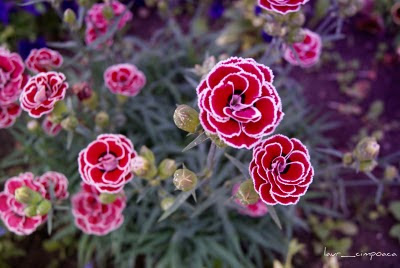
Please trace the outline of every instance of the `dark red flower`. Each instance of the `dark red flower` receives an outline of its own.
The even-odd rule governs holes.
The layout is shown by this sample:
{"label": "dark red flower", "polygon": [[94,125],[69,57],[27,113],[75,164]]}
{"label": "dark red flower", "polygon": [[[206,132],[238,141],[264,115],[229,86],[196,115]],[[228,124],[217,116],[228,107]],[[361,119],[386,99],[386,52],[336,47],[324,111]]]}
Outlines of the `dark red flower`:
{"label": "dark red flower", "polygon": [[144,74],[140,71],[134,65],[126,63],[127,64],[119,64],[108,67],[105,72],[104,75],[105,84],[110,91],[115,94],[119,94],[127,96],[136,96],[144,86],[146,82],[146,78]]}
{"label": "dark red flower", "polygon": [[32,49],[29,55],[25,61],[27,68],[32,71],[37,73],[42,72],[46,72],[59,67],[61,66],[63,62],[63,58],[59,52],[57,51],[46,48],[43,48],[39,49]]}
{"label": "dark red flower", "polygon": [[126,136],[115,134],[103,134],[98,136],[96,140],[91,143],[84,149],[80,152],[78,161],[79,165],[79,171],[82,178],[85,183],[95,186],[100,192],[109,193],[117,193],[122,190],[122,189],[127,182],[133,178],[133,175],[130,168],[131,160],[137,155],[130,140],[125,137]]}
{"label": "dark red flower", "polygon": [[34,180],[34,175],[28,172],[15,177],[10,178],[6,181],[4,191],[0,193],[0,216],[2,220],[8,229],[12,232],[18,235],[28,235],[32,233],[37,229],[39,225],[46,221],[47,216],[42,216],[26,217],[24,210],[26,206],[16,200],[15,195],[15,190],[19,188],[24,186],[28,187],[33,190],[40,193],[44,198],[45,194],[45,189],[41,184]]}
{"label": "dark red flower", "polygon": [[46,116],[42,123],[42,128],[46,134],[53,137],[59,134],[59,133],[62,129],[62,128],[61,124],[53,123],[50,118],[50,116]]}
{"label": "dark red flower", "polygon": [[0,46],[0,105],[4,105],[13,103],[17,100],[22,89],[24,66],[22,58],[16,53],[12,53],[6,49]]}
{"label": "dark red flower", "polygon": [[282,14],[286,14],[292,12],[296,12],[300,10],[301,5],[302,5],[308,2],[310,0],[259,0],[258,2],[261,7],[267,10],[277,12]]}
{"label": "dark red flower", "polygon": [[124,217],[122,213],[126,205],[126,199],[123,192],[119,193],[115,201],[109,204],[103,204],[100,200],[100,192],[93,186],[82,183],[81,186],[82,187],[81,191],[76,194],[72,197],[72,212],[75,219],[75,225],[85,233],[88,234],[92,234],[100,236],[105,235],[119,228],[122,224],[124,220]]}
{"label": "dark red flower", "polygon": [[321,39],[319,35],[307,29],[304,29],[303,32],[305,36],[303,42],[293,43],[293,48],[296,53],[296,55],[288,45],[285,45],[283,49],[284,51],[283,56],[287,61],[293,65],[298,65],[302,67],[311,67],[319,61],[320,56],[322,47],[322,43]]}
{"label": "dark red flower", "polygon": [[45,198],[50,200],[51,198],[50,191],[51,191],[50,187],[52,187],[54,192],[55,198],[58,200],[62,200],[67,199],[69,195],[68,190],[68,180],[65,176],[64,174],[52,171],[50,171],[43,174],[43,175],[38,178],[38,182],[42,184],[46,190],[46,193]]}
{"label": "dark red flower", "polygon": [[273,132],[283,117],[282,107],[280,98],[276,90],[272,84],[273,78],[272,71],[267,67],[254,61],[253,59],[246,59],[234,57],[218,63],[197,88],[198,100],[198,105],[200,109],[200,121],[203,127],[207,132],[218,135],[224,142],[233,147],[250,149],[264,136]]}
{"label": "dark red flower", "polygon": [[253,150],[253,158],[250,164],[249,169],[251,175],[254,183],[254,188],[264,202],[269,205],[281,204],[284,205],[296,204],[299,200],[301,196],[305,194],[312,181],[314,171],[311,165],[308,151],[304,145],[298,140],[294,138],[290,139],[282,135],[275,135],[258,144]]}
{"label": "dark red flower", "polygon": [[15,103],[11,103],[13,104],[1,105],[0,106],[0,129],[5,128],[11,127],[15,122],[18,117],[19,117],[21,113],[21,109],[19,105]]}
{"label": "dark red flower", "polygon": [[66,83],[64,74],[55,72],[44,72],[36,75],[30,78],[24,88],[22,93],[20,97],[20,101],[22,109],[29,113],[30,117],[38,118],[45,114],[50,113],[53,109],[57,101],[64,99],[68,85],[67,81]]}

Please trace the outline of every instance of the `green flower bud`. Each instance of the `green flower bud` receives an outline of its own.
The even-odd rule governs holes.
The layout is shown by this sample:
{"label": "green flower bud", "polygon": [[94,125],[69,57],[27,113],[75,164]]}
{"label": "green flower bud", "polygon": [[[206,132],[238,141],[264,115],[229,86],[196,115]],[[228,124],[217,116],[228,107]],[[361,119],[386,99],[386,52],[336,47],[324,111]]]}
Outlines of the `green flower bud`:
{"label": "green flower bud", "polygon": [[15,190],[15,197],[18,202],[25,204],[36,204],[40,202],[43,198],[41,195],[30,188],[26,186],[23,186]]}
{"label": "green flower bud", "polygon": [[89,0],[78,0],[78,3],[80,6],[87,7],[89,6],[91,1]]}
{"label": "green flower bud", "polygon": [[174,175],[173,182],[176,188],[177,189],[185,192],[191,190],[195,188],[198,180],[196,174],[188,169],[184,168],[183,169],[179,169],[175,171]]}
{"label": "green flower bud", "polygon": [[87,107],[92,110],[96,110],[96,107],[97,109],[99,103],[98,96],[96,92],[92,91],[90,97],[82,100],[82,103]]}
{"label": "green flower bud", "polygon": [[55,105],[55,106],[51,114],[50,120],[55,124],[59,124],[64,116],[68,113],[68,109],[64,101],[58,101]]}
{"label": "green flower bud", "polygon": [[76,128],[79,124],[78,119],[74,116],[68,116],[68,117],[61,121],[61,124],[62,128],[66,130],[71,131],[75,130]]}
{"label": "green flower bud", "polygon": [[101,111],[96,114],[95,121],[96,126],[100,127],[101,128],[107,127],[109,124],[109,116],[106,112],[102,111]]}
{"label": "green flower bud", "polygon": [[358,161],[362,162],[363,161],[368,161],[376,159],[379,153],[380,147],[375,138],[369,137],[365,137],[358,143],[354,152],[354,154]]}
{"label": "green flower bud", "polygon": [[52,205],[50,201],[46,199],[44,199],[37,205],[37,209],[36,211],[37,215],[43,216],[48,214],[52,207]]}
{"label": "green flower bud", "polygon": [[169,209],[173,204],[175,200],[175,198],[171,197],[167,197],[162,199],[160,205],[163,211],[165,211]]}
{"label": "green flower bud", "polygon": [[31,206],[27,206],[24,210],[24,212],[25,216],[30,217],[38,216],[37,215],[37,209],[36,205],[29,205]]}
{"label": "green flower bud", "polygon": [[74,11],[71,9],[69,8],[65,10],[64,15],[64,23],[65,21],[68,25],[72,26],[75,26],[76,22],[76,15]]}
{"label": "green flower bud", "polygon": [[27,128],[30,132],[34,133],[38,131],[40,126],[39,125],[38,121],[36,120],[30,120],[30,122],[29,120],[27,124]]}
{"label": "green flower bud", "polygon": [[374,160],[367,160],[359,162],[359,170],[363,172],[370,172],[377,166],[377,162]]}
{"label": "green flower bud", "polygon": [[101,203],[104,204],[110,204],[114,202],[117,198],[117,195],[115,194],[101,193],[99,197]]}
{"label": "green flower bud", "polygon": [[140,155],[145,158],[151,163],[154,163],[155,162],[155,158],[154,154],[148,147],[144,146],[142,146],[140,150]]}
{"label": "green flower bud", "polygon": [[174,160],[170,159],[166,158],[168,159],[164,159],[160,164],[158,170],[159,177],[162,179],[166,179],[173,175],[177,168],[176,163]]}
{"label": "green flower bud", "polygon": [[384,173],[384,178],[390,181],[394,180],[399,175],[398,170],[395,166],[389,165],[387,166],[386,167]]}
{"label": "green flower bud", "polygon": [[131,169],[134,174],[141,177],[145,176],[148,171],[149,171],[150,167],[150,161],[145,158],[141,156],[136,156],[131,162]]}
{"label": "green flower bud", "polygon": [[103,14],[105,18],[109,20],[109,19],[113,18],[114,14],[112,7],[108,5],[107,5],[103,7],[102,14]]}
{"label": "green flower bud", "polygon": [[236,198],[244,205],[249,205],[258,202],[259,198],[259,196],[254,189],[253,181],[250,179],[249,179],[242,183],[241,184],[236,194]]}
{"label": "green flower bud", "polygon": [[117,100],[120,104],[124,104],[128,99],[128,96],[123,95],[119,94],[117,94]]}
{"label": "green flower bud", "polygon": [[348,152],[344,154],[342,160],[343,165],[348,166],[352,164],[353,162],[353,158],[352,153]]}
{"label": "green flower bud", "polygon": [[175,124],[178,128],[190,133],[195,133],[197,128],[200,123],[199,118],[199,114],[196,110],[191,107],[187,105],[179,105],[176,109],[174,113],[173,117]]}
{"label": "green flower bud", "polygon": [[295,12],[297,13],[293,13],[292,17],[290,19],[289,23],[293,24],[293,25],[301,27],[304,23],[305,21],[305,17],[303,13],[301,12]]}

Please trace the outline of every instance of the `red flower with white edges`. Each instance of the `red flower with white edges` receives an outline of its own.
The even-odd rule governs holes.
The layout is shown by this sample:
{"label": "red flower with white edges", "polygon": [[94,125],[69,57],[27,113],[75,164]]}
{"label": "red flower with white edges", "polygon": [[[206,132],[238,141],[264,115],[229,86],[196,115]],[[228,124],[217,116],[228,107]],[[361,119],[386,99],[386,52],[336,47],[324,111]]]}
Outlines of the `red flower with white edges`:
{"label": "red flower with white edges", "polygon": [[28,235],[32,233],[37,229],[39,225],[46,221],[47,216],[39,216],[29,217],[25,216],[24,210],[26,205],[19,202],[15,199],[15,190],[21,187],[26,186],[35,191],[39,193],[44,197],[45,195],[45,189],[41,184],[34,180],[34,175],[28,172],[15,177],[10,178],[6,181],[4,191],[0,193],[0,217],[8,229],[12,232],[18,235]]}
{"label": "red flower with white edges", "polygon": [[25,61],[27,68],[32,71],[37,73],[42,72],[46,72],[59,67],[61,66],[63,62],[63,58],[59,52],[51,49],[46,48],[42,48],[40,49],[33,49],[31,50],[29,55]]}
{"label": "red flower with white edges", "polygon": [[286,14],[292,12],[296,12],[300,10],[301,6],[308,2],[310,0],[259,0],[258,2],[259,6],[267,10],[277,12],[282,14]]}
{"label": "red flower with white edges", "polygon": [[98,136],[96,140],[91,143],[84,149],[80,152],[78,161],[79,165],[79,172],[84,182],[88,184],[96,187],[96,189],[103,193],[117,193],[121,191],[126,183],[132,179],[133,175],[130,168],[131,160],[137,155],[130,140],[123,135],[115,134],[103,134]]}
{"label": "red flower with white edges", "polygon": [[24,88],[22,92],[20,97],[20,101],[22,109],[29,113],[30,117],[38,118],[45,114],[50,113],[53,109],[57,101],[64,99],[68,85],[67,81],[65,83],[66,78],[64,74],[51,71],[52,72],[46,72],[40,73],[30,78]]}
{"label": "red flower with white edges", "polygon": [[11,103],[13,104],[4,105],[0,105],[0,129],[5,128],[11,127],[15,122],[18,117],[19,117],[21,113],[21,109],[19,105],[15,103]]}
{"label": "red flower with white edges", "polygon": [[125,63],[127,64],[119,64],[108,67],[105,72],[104,75],[105,84],[110,91],[115,94],[119,94],[127,96],[136,96],[144,86],[146,83],[146,78],[144,74],[136,68],[136,66],[131,64]]}
{"label": "red flower with white edges", "polygon": [[255,191],[259,194],[262,201],[269,205],[281,204],[286,205],[296,204],[299,200],[301,196],[305,194],[312,181],[314,173],[313,167],[311,166],[309,153],[305,146],[299,140],[294,138],[290,139],[282,135],[275,135],[259,143],[253,150],[253,158],[249,166],[249,170],[253,180]]}
{"label": "red flower with white edges", "polygon": [[[293,46],[294,52],[288,45],[284,45],[283,50],[283,56],[287,61],[293,65],[298,65],[305,68],[310,67],[316,64],[319,60],[322,48],[322,43],[321,39],[319,35],[307,29],[306,28],[303,32],[305,36],[303,42],[294,43]],[[295,55],[294,50],[296,53]]]}
{"label": "red flower with white edges", "polygon": [[49,116],[46,116],[42,123],[42,128],[47,135],[53,137],[59,134],[59,133],[62,129],[62,128],[61,124],[54,123],[50,120]]}
{"label": "red flower with white edges", "polygon": [[204,129],[209,133],[216,134],[227,144],[236,148],[245,148],[250,149],[264,136],[272,133],[280,122],[283,116],[281,101],[279,96],[276,90],[272,84],[273,80],[273,75],[271,70],[267,67],[254,61],[253,59],[248,58],[246,59],[233,57],[217,64],[197,88],[198,100],[198,105],[200,109],[200,121]]}
{"label": "red flower with white edges", "polygon": [[[100,3],[98,4],[94,4],[88,12],[85,18],[86,24],[87,26],[85,34],[85,40],[87,44],[91,44],[98,38],[103,35],[107,32],[112,21],[108,20],[104,15],[103,11],[105,7],[110,6],[109,4]],[[132,20],[132,14],[128,9],[127,11],[125,5],[117,1],[112,1],[111,6],[115,19],[123,14],[124,14],[120,20],[118,24],[118,30],[124,27],[128,21]],[[106,41],[106,45],[111,45],[113,41],[111,38]]]}
{"label": "red flower with white edges", "polygon": [[23,75],[24,69],[24,64],[22,58],[16,53],[12,53],[6,49],[0,46],[0,105],[4,105],[13,103],[17,100],[22,89],[22,85],[24,77]]}
{"label": "red flower with white edges", "polygon": [[68,180],[64,174],[52,171],[50,171],[45,173],[38,178],[38,182],[42,184],[46,190],[46,193],[45,198],[49,200],[51,199],[51,196],[50,191],[51,191],[50,187],[53,187],[54,194],[56,199],[59,200],[63,200],[67,199],[69,195],[68,190]]}
{"label": "red flower with white edges", "polygon": [[[246,215],[253,217],[261,217],[267,214],[268,213],[268,209],[265,203],[260,199],[255,203],[253,204],[247,205],[243,205],[238,198],[235,198],[234,201],[240,207],[237,211],[241,214]],[[232,196],[235,196],[238,191],[240,187],[240,183],[236,183],[238,184],[235,184],[232,190]]]}
{"label": "red flower with white edges", "polygon": [[126,205],[126,199],[123,192],[119,193],[115,201],[109,204],[103,204],[100,200],[100,192],[95,187],[82,183],[81,186],[83,189],[72,197],[72,213],[75,219],[75,225],[86,234],[92,234],[100,236],[105,235],[119,228],[122,224],[124,220],[124,217],[122,213]]}

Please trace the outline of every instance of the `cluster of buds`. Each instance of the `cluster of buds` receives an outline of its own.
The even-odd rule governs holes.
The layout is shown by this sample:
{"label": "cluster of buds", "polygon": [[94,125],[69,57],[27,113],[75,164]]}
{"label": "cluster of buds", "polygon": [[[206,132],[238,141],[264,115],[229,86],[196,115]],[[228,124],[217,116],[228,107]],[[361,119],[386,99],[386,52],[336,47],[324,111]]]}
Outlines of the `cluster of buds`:
{"label": "cluster of buds", "polygon": [[338,0],[339,8],[339,12],[341,16],[345,17],[349,17],[353,16],[363,8],[364,2],[363,0]]}
{"label": "cluster of buds", "polygon": [[179,190],[184,191],[184,192],[193,190],[196,186],[198,181],[197,175],[192,171],[184,167],[184,168],[176,170],[174,174],[173,181],[174,184],[177,190]]}
{"label": "cluster of buds", "polygon": [[375,138],[373,137],[365,137],[359,142],[353,152],[344,154],[343,159],[343,164],[346,166],[351,166],[363,172],[370,172],[378,165],[376,160],[379,153],[380,147]]}
{"label": "cluster of buds", "polygon": [[52,206],[51,202],[43,197],[42,195],[37,192],[26,186],[24,186],[15,190],[15,197],[17,201],[21,203],[26,205],[24,212],[27,217],[42,216],[46,215],[51,210]]}
{"label": "cluster of buds", "polygon": [[173,175],[177,168],[176,163],[174,160],[167,158],[161,161],[157,168],[154,153],[145,146],[142,146],[140,150],[139,155],[134,158],[131,163],[131,167],[132,171],[135,175],[145,179],[149,181],[153,185],[157,185],[163,180],[167,179]]}
{"label": "cluster of buds", "polygon": [[259,200],[259,196],[255,190],[254,189],[254,185],[252,180],[250,179],[247,180],[240,184],[239,188],[235,196],[239,201],[241,204],[246,206],[249,205],[257,203]]}
{"label": "cluster of buds", "polygon": [[302,31],[302,27],[305,21],[305,17],[303,13],[299,11],[299,12],[290,13],[285,15],[280,14],[275,12],[268,12],[266,16],[267,21],[264,26],[264,30],[268,35],[272,36],[276,36],[284,38],[287,43],[291,43],[302,42],[304,38],[304,35]]}

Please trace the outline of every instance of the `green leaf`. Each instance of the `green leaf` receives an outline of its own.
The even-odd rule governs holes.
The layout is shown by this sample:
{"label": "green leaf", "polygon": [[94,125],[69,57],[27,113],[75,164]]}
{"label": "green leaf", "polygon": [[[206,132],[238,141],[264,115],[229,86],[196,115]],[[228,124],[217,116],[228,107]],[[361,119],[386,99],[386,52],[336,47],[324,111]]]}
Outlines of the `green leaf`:
{"label": "green leaf", "polygon": [[400,201],[394,201],[396,202],[391,202],[389,206],[389,210],[398,221],[400,221]]}
{"label": "green leaf", "polygon": [[399,241],[400,243],[400,224],[395,224],[397,225],[392,226],[389,232],[389,235],[394,238],[397,238]]}
{"label": "green leaf", "polygon": [[250,178],[250,173],[249,175],[248,167],[242,163],[232,156],[227,153],[223,154],[231,161],[234,166],[238,168],[240,172],[241,172],[246,179],[249,178]]}
{"label": "green leaf", "polygon": [[275,206],[267,205],[268,210],[269,214],[275,223],[278,227],[278,228],[282,230],[282,226],[278,216],[274,207]]}
{"label": "green leaf", "polygon": [[208,139],[210,138],[203,132],[198,136],[181,151],[184,152],[185,152],[189,150],[202,143]]}

